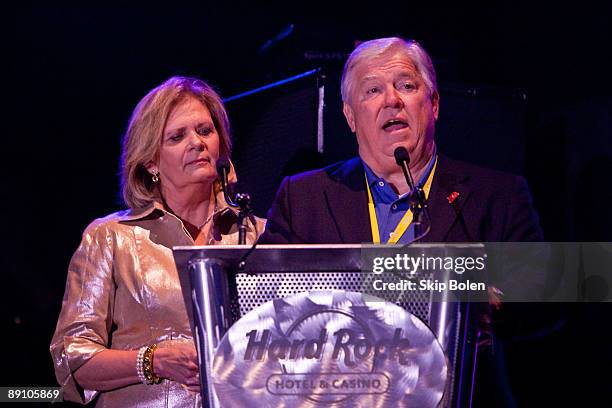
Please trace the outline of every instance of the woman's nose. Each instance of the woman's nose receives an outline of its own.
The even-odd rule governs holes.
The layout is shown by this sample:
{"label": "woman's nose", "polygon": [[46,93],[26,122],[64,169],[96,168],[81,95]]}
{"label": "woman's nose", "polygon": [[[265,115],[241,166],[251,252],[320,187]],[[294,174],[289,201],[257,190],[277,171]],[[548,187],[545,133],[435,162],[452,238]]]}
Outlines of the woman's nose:
{"label": "woman's nose", "polygon": [[205,138],[199,135],[196,130],[191,130],[189,133],[189,146],[196,149],[203,150],[207,147],[205,140]]}

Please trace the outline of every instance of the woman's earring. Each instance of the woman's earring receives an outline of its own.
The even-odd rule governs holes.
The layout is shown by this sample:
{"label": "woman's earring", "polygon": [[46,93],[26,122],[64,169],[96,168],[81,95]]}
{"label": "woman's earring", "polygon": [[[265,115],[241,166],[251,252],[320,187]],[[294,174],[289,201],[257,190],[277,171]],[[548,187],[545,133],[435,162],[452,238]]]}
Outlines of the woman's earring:
{"label": "woman's earring", "polygon": [[158,171],[153,174],[152,175],[152,179],[153,183],[158,183],[159,181],[159,173]]}

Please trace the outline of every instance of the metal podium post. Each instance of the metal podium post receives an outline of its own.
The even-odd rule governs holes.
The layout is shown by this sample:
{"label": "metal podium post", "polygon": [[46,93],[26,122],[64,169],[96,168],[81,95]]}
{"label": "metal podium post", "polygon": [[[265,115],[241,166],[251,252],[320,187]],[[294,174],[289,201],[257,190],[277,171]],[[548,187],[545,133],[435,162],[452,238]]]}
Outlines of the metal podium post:
{"label": "metal podium post", "polygon": [[194,310],[195,336],[197,350],[205,350],[204,354],[198,352],[199,361],[201,394],[203,398],[203,406],[211,408],[217,408],[221,407],[215,392],[210,374],[215,350],[231,324],[228,318],[230,303],[230,293],[227,272],[213,259],[197,258],[189,262],[189,269],[191,285],[191,297]]}

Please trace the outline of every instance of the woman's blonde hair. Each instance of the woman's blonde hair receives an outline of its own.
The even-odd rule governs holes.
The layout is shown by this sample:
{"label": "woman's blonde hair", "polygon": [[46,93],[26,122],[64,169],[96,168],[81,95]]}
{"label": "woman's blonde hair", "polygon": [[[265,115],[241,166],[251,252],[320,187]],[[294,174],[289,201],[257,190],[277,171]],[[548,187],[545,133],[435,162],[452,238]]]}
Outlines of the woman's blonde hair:
{"label": "woman's blonde hair", "polygon": [[161,201],[159,190],[152,181],[151,175],[146,168],[147,164],[158,159],[164,130],[168,117],[174,107],[188,96],[196,97],[209,110],[220,140],[220,157],[230,160],[231,144],[229,122],[224,106],[220,97],[206,82],[196,78],[174,76],[170,78],[149,92],[137,105],[130,119],[123,141],[121,167],[121,184],[122,198],[126,205],[133,209],[145,207],[154,201]]}

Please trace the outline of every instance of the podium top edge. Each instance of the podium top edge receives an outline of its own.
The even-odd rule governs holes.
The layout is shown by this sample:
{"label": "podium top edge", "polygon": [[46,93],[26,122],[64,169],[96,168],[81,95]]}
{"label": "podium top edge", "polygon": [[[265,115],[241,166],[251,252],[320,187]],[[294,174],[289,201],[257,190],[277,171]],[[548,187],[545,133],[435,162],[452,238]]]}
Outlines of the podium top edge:
{"label": "podium top edge", "polygon": [[[256,246],[255,250],[295,249],[306,249],[310,250],[315,249],[380,249],[386,248],[391,249],[400,249],[406,246],[397,244],[391,245],[363,244],[273,244],[261,244]],[[184,251],[203,250],[218,249],[225,250],[250,249],[253,245],[195,245],[191,246],[174,246],[173,251]],[[484,243],[419,243],[411,244],[408,248],[438,248],[442,247],[453,248],[484,248]]]}

